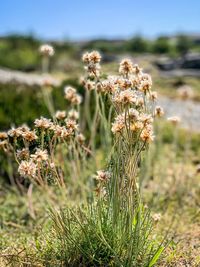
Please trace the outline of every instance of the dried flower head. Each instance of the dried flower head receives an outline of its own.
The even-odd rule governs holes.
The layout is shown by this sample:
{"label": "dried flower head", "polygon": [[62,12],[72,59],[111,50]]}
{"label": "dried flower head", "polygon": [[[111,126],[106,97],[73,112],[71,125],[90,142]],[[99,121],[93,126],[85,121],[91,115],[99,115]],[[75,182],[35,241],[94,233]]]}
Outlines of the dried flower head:
{"label": "dried flower head", "polygon": [[164,115],[164,111],[162,107],[158,106],[156,106],[155,109],[155,116],[162,117]]}
{"label": "dried flower head", "polygon": [[156,223],[161,220],[161,214],[160,213],[156,213],[152,215],[152,217],[155,223],[156,221]]}
{"label": "dried flower head", "polygon": [[82,101],[82,96],[78,94],[74,95],[75,96],[71,99],[71,103],[75,105],[80,105]]}
{"label": "dried flower head", "polygon": [[136,122],[132,122],[130,125],[130,130],[134,132],[138,131],[139,130],[143,129],[144,126],[142,122],[138,121]]}
{"label": "dried flower head", "polygon": [[152,115],[143,113],[141,115],[140,113],[139,119],[144,125],[144,126],[152,123],[153,121],[153,119]]}
{"label": "dried flower head", "polygon": [[53,124],[51,120],[43,117],[39,118],[41,119],[37,119],[34,121],[35,127],[43,129],[49,129],[52,125]]}
{"label": "dried flower head", "polygon": [[150,75],[145,73],[143,73],[140,77],[140,81],[139,90],[144,92],[145,93],[151,89],[152,85],[152,80]]}
{"label": "dried flower head", "polygon": [[131,60],[129,59],[125,59],[121,61],[119,69],[119,73],[123,75],[127,75],[133,73],[133,64]]}
{"label": "dried flower head", "polygon": [[92,51],[89,55],[89,60],[93,62],[94,63],[99,63],[101,60],[101,56],[99,52],[97,51]]}
{"label": "dried flower head", "polygon": [[26,177],[35,177],[37,168],[36,164],[31,160],[29,161],[25,161],[23,160],[20,164],[18,168],[18,171],[21,176]]}
{"label": "dried flower head", "polygon": [[180,117],[176,116],[171,116],[173,117],[168,117],[170,118],[166,119],[174,125],[177,125],[180,121]]}
{"label": "dried flower head", "polygon": [[53,130],[55,137],[59,137],[65,139],[72,135],[73,131],[70,127],[70,129],[66,129],[66,127],[64,126],[57,125],[53,125],[51,128],[51,130]]}
{"label": "dried flower head", "polygon": [[136,102],[136,106],[139,107],[143,107],[144,105],[144,101],[143,97],[138,97]]}
{"label": "dried flower head", "polygon": [[17,150],[17,154],[16,154],[18,159],[21,160],[28,160],[30,155],[29,152],[30,151],[26,148],[21,149],[23,150]]}
{"label": "dried flower head", "polygon": [[15,127],[11,128],[8,132],[8,136],[15,138],[17,138],[21,136],[22,136],[23,131],[24,132],[22,128],[23,127],[13,128]]}
{"label": "dried flower head", "polygon": [[85,136],[81,133],[79,133],[76,137],[77,141],[81,144],[83,144],[85,141]]}
{"label": "dried flower head", "polygon": [[114,80],[110,79],[102,81],[102,83],[99,83],[99,90],[97,86],[97,89],[100,93],[101,92],[110,93],[114,93],[116,89],[116,83],[115,85]]}
{"label": "dried flower head", "polygon": [[118,104],[132,104],[136,103],[137,98],[135,94],[131,89],[126,89],[128,90],[121,91],[116,93],[113,98],[113,101]]}
{"label": "dried flower head", "polygon": [[140,137],[142,141],[149,143],[153,141],[154,139],[153,131],[153,127],[151,125],[147,125],[142,131]]}
{"label": "dried flower head", "polygon": [[131,107],[128,111],[128,116],[131,122],[132,121],[137,121],[139,117],[139,113],[136,109],[132,108]]}
{"label": "dried flower head", "polygon": [[37,139],[38,138],[35,132],[36,131],[25,131],[27,132],[23,132],[22,135],[22,136],[26,141],[31,142]]}
{"label": "dried flower head", "polygon": [[66,128],[72,130],[73,130],[73,131],[78,129],[78,125],[76,121],[74,120],[68,119],[68,117],[65,121],[66,125]]}
{"label": "dried flower head", "polygon": [[65,98],[66,99],[72,103],[72,104],[76,104],[79,105],[81,103],[82,99],[82,97],[78,94],[77,93],[76,89],[70,86],[68,86],[64,88]]}
{"label": "dried flower head", "polygon": [[124,129],[125,125],[125,118],[124,114],[119,114],[115,119],[114,123],[112,123],[112,127],[111,130],[114,134],[118,133],[122,133],[120,132]]}
{"label": "dried flower head", "polygon": [[2,150],[7,151],[8,145],[8,141],[6,140],[1,141],[0,139],[0,149],[4,149]]}
{"label": "dried flower head", "polygon": [[85,90],[86,88],[89,92],[90,91],[95,89],[95,82],[93,81],[88,80],[85,82],[85,86],[84,84]]}
{"label": "dried flower head", "polygon": [[68,113],[68,118],[75,121],[79,119],[79,114],[75,109],[71,109]]}
{"label": "dried flower head", "polygon": [[38,162],[47,161],[48,159],[48,154],[46,150],[42,150],[38,148],[37,149],[35,153],[31,155],[31,159],[32,158],[34,162]]}
{"label": "dried flower head", "polygon": [[129,78],[132,84],[132,87],[136,89],[139,89],[140,83],[141,82],[139,77],[141,76],[137,76],[133,75],[135,76],[130,76],[130,78]]}
{"label": "dried flower head", "polygon": [[154,102],[158,97],[158,95],[156,91],[151,91],[150,93],[150,97]]}
{"label": "dried flower head", "polygon": [[82,61],[87,64],[90,62],[90,55],[87,51],[86,53],[84,53],[82,57]]}
{"label": "dried flower head", "polygon": [[184,86],[179,87],[177,91],[179,96],[184,100],[188,99],[193,97],[194,95],[193,89],[189,86],[188,85],[184,85]]}
{"label": "dried flower head", "polygon": [[138,64],[134,64],[133,68],[133,72],[136,76],[142,74],[142,68],[140,68]]}
{"label": "dried flower head", "polygon": [[84,53],[82,57],[83,62],[87,64],[91,63],[98,64],[96,63],[100,63],[101,59],[101,56],[99,52],[97,51],[93,51],[89,53],[88,52]]}
{"label": "dried flower head", "polygon": [[[97,51],[93,51],[90,53],[85,53],[82,58],[83,62],[86,64],[85,67],[84,67],[90,77],[98,77],[100,74],[100,69],[101,67],[99,63],[100,63],[101,59],[101,55]],[[83,85],[86,86],[86,84]]]}
{"label": "dried flower head", "polygon": [[97,172],[96,178],[98,181],[105,182],[109,179],[111,175],[110,172],[102,170],[100,170],[98,171]]}
{"label": "dried flower head", "polygon": [[8,138],[8,134],[5,132],[0,132],[0,140],[5,139],[7,139]]}
{"label": "dried flower head", "polygon": [[89,76],[92,78],[96,76],[97,78],[100,74],[100,70],[101,68],[100,64],[91,62],[86,66],[84,67],[86,71],[87,71]]}
{"label": "dried flower head", "polygon": [[55,52],[53,47],[51,45],[45,44],[43,45],[41,45],[39,49],[40,53],[45,56],[53,56]]}
{"label": "dried flower head", "polygon": [[76,89],[70,86],[66,86],[64,89],[65,97],[67,100],[71,100],[73,98],[76,93]]}
{"label": "dried flower head", "polygon": [[129,89],[132,87],[132,83],[131,80],[124,78],[120,78],[122,79],[118,79],[118,84],[120,88],[120,89],[124,90]]}
{"label": "dried flower head", "polygon": [[57,111],[55,115],[58,120],[64,120],[66,117],[66,111]]}

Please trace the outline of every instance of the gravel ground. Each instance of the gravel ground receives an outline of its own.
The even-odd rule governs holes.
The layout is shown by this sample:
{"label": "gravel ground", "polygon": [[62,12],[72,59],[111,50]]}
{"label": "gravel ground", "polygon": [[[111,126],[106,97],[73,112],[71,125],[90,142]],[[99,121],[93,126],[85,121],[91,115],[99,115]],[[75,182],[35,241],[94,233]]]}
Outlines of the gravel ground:
{"label": "gravel ground", "polygon": [[41,86],[45,83],[43,82],[48,82],[56,86],[60,84],[60,81],[57,80],[46,74],[42,75],[36,74],[31,74],[18,71],[16,71],[5,69],[0,69],[0,84],[23,84],[29,86],[38,85],[36,86]]}
{"label": "gravel ground", "polygon": [[190,129],[191,131],[200,132],[200,103],[189,100],[185,101],[177,99],[171,99],[162,96],[159,100],[159,105],[163,107],[165,112],[165,116],[168,117],[172,116],[176,116],[180,117],[181,121],[181,126],[187,129]]}

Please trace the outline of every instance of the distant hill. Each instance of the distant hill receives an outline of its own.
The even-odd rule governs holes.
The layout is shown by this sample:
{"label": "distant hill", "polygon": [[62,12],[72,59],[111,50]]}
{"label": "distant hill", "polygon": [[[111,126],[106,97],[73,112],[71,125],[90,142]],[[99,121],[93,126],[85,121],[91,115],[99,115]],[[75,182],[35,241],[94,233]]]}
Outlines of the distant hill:
{"label": "distant hill", "polygon": [[[127,40],[120,39],[116,40],[99,39],[84,41],[55,41],[49,42],[55,47],[56,53],[52,60],[52,66],[55,66],[54,62],[63,61],[66,57],[76,59],[83,51],[95,49],[110,56],[106,57],[111,59],[113,54],[132,53],[143,53],[166,54],[173,57],[187,53],[189,51],[200,52],[200,35],[189,35],[167,36],[161,36],[153,40],[147,39],[139,35]],[[14,34],[16,35],[0,36],[0,67],[4,67],[16,70],[20,70],[28,72],[38,70],[40,69],[40,65],[41,59],[38,50],[39,46],[44,42],[30,35],[25,36]]]}

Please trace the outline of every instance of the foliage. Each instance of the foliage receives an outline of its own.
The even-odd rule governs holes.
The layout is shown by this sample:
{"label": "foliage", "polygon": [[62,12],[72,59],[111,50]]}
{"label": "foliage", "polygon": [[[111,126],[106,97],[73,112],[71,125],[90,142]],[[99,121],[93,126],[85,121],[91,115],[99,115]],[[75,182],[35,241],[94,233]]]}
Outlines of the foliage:
{"label": "foliage", "polygon": [[[161,36],[153,40],[148,39],[139,35],[137,35],[127,40],[116,40],[98,39],[89,41],[83,44],[77,42],[73,43],[68,40],[61,42],[52,42],[57,52],[55,56],[51,61],[51,69],[55,69],[61,66],[63,70],[67,67],[69,59],[77,58],[84,51],[88,49],[100,50],[107,55],[108,59],[112,60],[112,55],[129,52],[134,53],[144,53],[167,54],[170,56],[182,55],[190,51],[199,51],[199,45],[190,36],[184,35],[178,35],[173,38],[169,37]],[[41,58],[38,54],[38,46],[43,42],[32,36],[11,35],[0,38],[0,66],[18,70],[29,71],[40,70],[41,68],[40,60]]]}
{"label": "foliage", "polygon": [[[173,117],[167,124],[160,121],[163,111],[156,103],[157,95],[152,89],[152,81],[150,76],[142,71],[138,65],[133,65],[129,59],[122,60],[119,67],[119,76],[111,76],[102,74],[100,65],[101,55],[95,51],[83,55],[85,73],[80,85],[74,80],[68,80],[59,88],[53,88],[50,83],[45,83],[42,88],[26,93],[30,97],[24,100],[23,107],[14,117],[16,124],[24,119],[30,126],[24,125],[0,133],[0,144],[5,154],[5,158],[8,162],[8,174],[13,187],[17,187],[19,191],[6,194],[6,190],[1,191],[0,199],[6,199],[5,205],[0,208],[3,237],[0,243],[3,252],[0,256],[0,265],[22,266],[26,265],[39,266],[155,266],[163,263],[164,250],[168,242],[163,236],[163,228],[158,223],[163,218],[159,212],[154,214],[144,202],[149,204],[153,211],[165,212],[166,207],[180,209],[179,213],[172,213],[163,227],[166,232],[166,224],[171,232],[170,219],[180,213],[192,198],[193,204],[197,198],[198,188],[193,189],[193,178],[186,166],[179,165],[183,158],[185,162],[199,153],[199,135],[193,135],[190,139],[186,131],[179,130],[177,118]],[[172,252],[165,261],[169,265],[175,259],[172,255],[176,246],[174,240],[168,248]],[[11,227],[21,228],[6,240],[6,236]],[[197,213],[191,204],[192,210],[187,212],[197,221]],[[15,93],[10,103],[21,101]],[[2,109],[2,117],[6,116],[6,104]],[[32,116],[40,117],[41,113],[46,117],[33,120]],[[4,87],[2,92],[5,102],[7,96]],[[4,174],[7,164],[2,162]],[[45,46],[49,51],[53,51],[53,47]],[[3,123],[5,129],[9,115]],[[12,114],[12,108],[8,107],[7,112]],[[50,218],[45,212],[50,209]],[[65,84],[63,97],[61,92]],[[30,121],[25,119],[28,113]],[[154,142],[154,131],[157,137]],[[69,82],[78,89],[71,87]],[[33,100],[36,105],[30,105]],[[143,42],[139,37],[138,42]],[[191,190],[189,195],[187,189]],[[181,184],[180,176],[183,180]]]}
{"label": "foliage", "polygon": [[154,266],[158,259],[161,251],[164,247],[155,240],[151,240],[152,228],[152,218],[151,218],[148,210],[141,207],[135,207],[135,214],[131,226],[129,227],[125,210],[122,210],[119,218],[115,221],[113,221],[113,210],[108,207],[108,204],[100,201],[95,204],[90,205],[84,209],[82,208],[78,210],[71,209],[63,210],[59,213],[51,210],[51,214],[53,222],[53,229],[51,238],[47,242],[51,245],[53,239],[57,246],[51,246],[50,250],[51,250],[52,259],[61,261],[68,266],[77,266],[81,264],[85,266]]}

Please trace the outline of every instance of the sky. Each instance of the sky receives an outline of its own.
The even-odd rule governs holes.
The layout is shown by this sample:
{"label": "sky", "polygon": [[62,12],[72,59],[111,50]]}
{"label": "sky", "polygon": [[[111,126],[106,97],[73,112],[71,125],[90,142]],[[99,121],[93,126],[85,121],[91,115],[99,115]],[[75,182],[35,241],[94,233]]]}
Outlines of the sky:
{"label": "sky", "polygon": [[128,38],[134,35],[139,34],[151,38],[162,34],[189,33],[200,34],[200,0],[0,0],[0,35],[12,33],[33,34],[39,38],[55,40],[56,39],[61,40],[65,39],[76,40],[86,40],[92,38]]}

